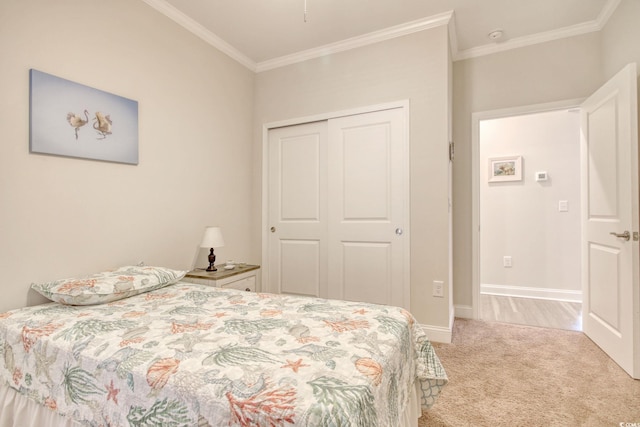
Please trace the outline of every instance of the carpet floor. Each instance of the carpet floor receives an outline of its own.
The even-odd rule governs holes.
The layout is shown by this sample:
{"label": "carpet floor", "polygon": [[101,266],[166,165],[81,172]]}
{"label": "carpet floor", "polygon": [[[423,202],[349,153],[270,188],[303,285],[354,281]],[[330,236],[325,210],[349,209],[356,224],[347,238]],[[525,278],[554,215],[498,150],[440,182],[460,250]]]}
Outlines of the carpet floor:
{"label": "carpet floor", "polygon": [[455,319],[452,344],[433,343],[434,347],[448,375],[449,382],[432,408],[424,412],[419,421],[419,427],[437,426],[640,426],[640,381],[632,379],[583,333],[475,320]]}

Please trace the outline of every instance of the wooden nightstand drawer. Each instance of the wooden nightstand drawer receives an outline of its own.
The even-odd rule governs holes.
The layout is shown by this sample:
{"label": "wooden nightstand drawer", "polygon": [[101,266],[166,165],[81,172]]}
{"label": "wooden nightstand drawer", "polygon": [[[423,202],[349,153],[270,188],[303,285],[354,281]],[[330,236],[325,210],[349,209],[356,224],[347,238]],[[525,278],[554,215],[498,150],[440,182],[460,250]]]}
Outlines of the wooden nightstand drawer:
{"label": "wooden nightstand drawer", "polygon": [[220,286],[223,288],[230,288],[252,292],[256,292],[256,276],[255,275],[241,279],[222,285]]}

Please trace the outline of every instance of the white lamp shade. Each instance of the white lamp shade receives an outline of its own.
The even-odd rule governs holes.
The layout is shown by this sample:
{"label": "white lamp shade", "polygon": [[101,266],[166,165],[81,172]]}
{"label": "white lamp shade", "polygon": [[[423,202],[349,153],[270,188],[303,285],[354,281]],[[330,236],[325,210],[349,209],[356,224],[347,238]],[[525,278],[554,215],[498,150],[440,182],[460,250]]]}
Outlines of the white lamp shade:
{"label": "white lamp shade", "polygon": [[207,248],[212,248],[223,247],[225,244],[223,236],[220,227],[206,227],[205,231],[200,247]]}

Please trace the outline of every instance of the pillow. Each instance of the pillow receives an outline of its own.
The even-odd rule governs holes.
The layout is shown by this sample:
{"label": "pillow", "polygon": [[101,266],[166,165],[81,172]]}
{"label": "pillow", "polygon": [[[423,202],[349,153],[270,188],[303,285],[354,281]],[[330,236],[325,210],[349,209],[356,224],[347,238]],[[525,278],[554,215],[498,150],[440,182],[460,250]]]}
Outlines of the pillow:
{"label": "pillow", "polygon": [[31,288],[50,300],[69,305],[90,305],[110,302],[157,289],[177,282],[184,277],[186,271],[173,270],[161,267],[145,266],[125,266],[113,271],[107,271],[80,278],[70,278],[44,283],[32,283]]}

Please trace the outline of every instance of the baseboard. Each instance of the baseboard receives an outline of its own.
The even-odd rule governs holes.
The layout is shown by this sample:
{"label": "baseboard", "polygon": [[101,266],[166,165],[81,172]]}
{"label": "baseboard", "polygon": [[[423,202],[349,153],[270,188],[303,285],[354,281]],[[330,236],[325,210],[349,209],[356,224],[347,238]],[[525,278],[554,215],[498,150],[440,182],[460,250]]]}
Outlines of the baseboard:
{"label": "baseboard", "polygon": [[473,319],[473,308],[472,306],[462,305],[455,305],[454,307],[455,317],[469,319]]}
{"label": "baseboard", "polygon": [[541,288],[514,286],[486,284],[481,284],[481,294],[504,296],[519,297],[560,301],[571,302],[582,302],[582,291],[557,289]]}
{"label": "baseboard", "polygon": [[431,342],[448,343],[452,343],[452,329],[450,328],[428,325],[421,324],[420,326],[424,331],[428,338]]}

